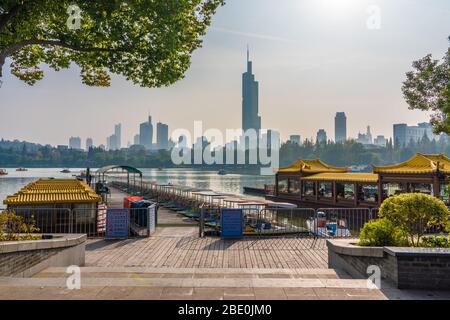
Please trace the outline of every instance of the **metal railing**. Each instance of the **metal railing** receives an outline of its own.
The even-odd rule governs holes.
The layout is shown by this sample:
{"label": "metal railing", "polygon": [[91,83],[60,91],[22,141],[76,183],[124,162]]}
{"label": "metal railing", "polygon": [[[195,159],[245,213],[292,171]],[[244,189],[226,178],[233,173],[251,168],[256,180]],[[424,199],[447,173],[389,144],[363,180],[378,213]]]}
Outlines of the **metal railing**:
{"label": "metal railing", "polygon": [[[321,208],[317,209],[309,208],[266,208],[261,210],[255,209],[242,209],[243,215],[243,225],[242,234],[246,236],[266,237],[269,236],[300,237],[325,238],[350,238],[359,237],[360,231],[366,222],[376,219],[378,210],[374,211],[367,208]],[[220,213],[220,208],[210,208],[204,205],[201,209],[202,214],[199,220],[199,233],[200,237],[208,233],[205,231],[212,228],[216,234],[220,234],[221,230]]]}
{"label": "metal railing", "polygon": [[[108,236],[107,230],[108,210],[105,206],[93,209],[89,209],[45,208],[25,208],[9,208],[18,215],[24,218],[24,222],[34,225],[37,229],[36,233],[55,234],[66,234],[70,233],[79,234],[86,234],[91,238],[99,238]],[[153,205],[147,208],[124,208],[119,210],[127,211],[128,217],[128,238],[139,237],[149,237],[156,227],[156,206]],[[0,209],[2,211],[7,209]]]}

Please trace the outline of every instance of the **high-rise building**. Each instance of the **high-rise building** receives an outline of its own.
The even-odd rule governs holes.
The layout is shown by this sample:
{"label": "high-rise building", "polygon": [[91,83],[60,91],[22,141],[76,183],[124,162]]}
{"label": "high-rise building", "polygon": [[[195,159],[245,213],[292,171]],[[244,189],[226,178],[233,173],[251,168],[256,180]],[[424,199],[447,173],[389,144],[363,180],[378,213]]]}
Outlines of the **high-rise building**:
{"label": "high-rise building", "polygon": [[134,140],[133,138],[134,145],[139,145],[140,143],[140,136],[141,135],[137,134],[134,136]]}
{"label": "high-rise building", "polygon": [[345,113],[346,112],[337,112],[335,118],[335,142],[343,142],[347,140],[347,119]]}
{"label": "high-rise building", "polygon": [[140,124],[140,134],[139,132],[140,139],[140,143],[138,144],[142,145],[148,150],[152,149],[153,137],[153,130],[152,119],[150,115],[147,120],[149,121]]}
{"label": "high-rise building", "polygon": [[163,149],[167,150],[168,148],[168,143],[169,139],[168,134],[168,125],[160,122],[158,122],[157,125],[157,148],[159,149]]}
{"label": "high-rise building", "polygon": [[358,135],[358,139],[357,137],[356,142],[360,143],[364,145],[369,145],[373,143],[372,138],[372,136],[370,126],[367,127],[367,132],[364,134],[359,133]]}
{"label": "high-rise building", "polygon": [[280,135],[278,131],[270,129],[268,129],[266,133],[262,134],[262,139],[267,142],[267,149],[272,150],[270,149],[275,149],[280,147]]}
{"label": "high-rise building", "polygon": [[378,135],[374,140],[374,144],[381,147],[386,147],[386,146],[388,142],[388,140],[382,135]]}
{"label": "high-rise building", "polygon": [[299,135],[291,135],[289,139],[289,141],[293,144],[295,144],[300,145],[301,143],[301,136]]}
{"label": "high-rise building", "polygon": [[325,130],[323,129],[319,129],[316,136],[316,143],[326,143],[328,139],[327,138],[327,134]]}
{"label": "high-rise building", "polygon": [[87,138],[86,141],[86,150],[89,151],[89,149],[93,147],[93,139],[91,138]]}
{"label": "high-rise building", "polygon": [[116,124],[114,128],[115,142],[115,149],[118,150],[121,148],[121,124],[119,123],[120,124]]}
{"label": "high-rise building", "polygon": [[252,63],[249,57],[249,51],[247,48],[247,70],[242,76],[242,128],[244,133],[250,129],[254,129],[258,137],[261,129],[261,118],[259,115],[259,103],[258,99],[259,91],[259,85],[257,81],[255,81],[255,77],[252,71]]}
{"label": "high-rise building", "polygon": [[74,149],[81,149],[81,138],[79,137],[70,137],[69,140],[69,148]]}
{"label": "high-rise building", "polygon": [[433,129],[430,124],[425,122],[426,123],[420,123],[416,126],[409,126],[406,124],[393,124],[393,132],[394,144],[398,147],[403,146],[407,146],[411,142],[417,142],[423,138],[426,135],[429,140],[434,140],[438,141],[440,138],[440,136],[433,133]]}

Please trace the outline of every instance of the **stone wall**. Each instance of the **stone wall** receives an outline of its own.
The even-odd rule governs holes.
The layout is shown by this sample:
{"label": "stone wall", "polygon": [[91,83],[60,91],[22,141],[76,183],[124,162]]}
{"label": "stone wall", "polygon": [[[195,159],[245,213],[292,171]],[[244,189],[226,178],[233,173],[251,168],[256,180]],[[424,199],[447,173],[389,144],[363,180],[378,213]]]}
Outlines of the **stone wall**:
{"label": "stone wall", "polygon": [[328,251],[328,263],[330,268],[340,269],[345,271],[355,278],[368,278],[367,269],[369,265],[375,265],[380,268],[382,278],[392,283],[400,289],[437,289],[450,290],[450,249],[414,248],[380,247],[361,247],[352,245],[356,240],[341,239],[327,241]]}
{"label": "stone wall", "polygon": [[47,240],[14,241],[0,242],[0,276],[28,277],[50,266],[61,267],[72,265],[83,266],[85,261],[85,249],[86,235],[55,235],[56,238]]}

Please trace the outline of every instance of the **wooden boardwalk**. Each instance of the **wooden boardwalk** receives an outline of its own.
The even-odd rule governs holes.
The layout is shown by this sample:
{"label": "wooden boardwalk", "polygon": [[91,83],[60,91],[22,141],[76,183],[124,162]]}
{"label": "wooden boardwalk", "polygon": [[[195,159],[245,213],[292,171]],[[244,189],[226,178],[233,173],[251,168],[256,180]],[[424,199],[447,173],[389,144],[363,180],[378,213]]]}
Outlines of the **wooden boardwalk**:
{"label": "wooden boardwalk", "polygon": [[[141,238],[122,240],[118,241],[93,239],[88,241],[86,248],[86,266],[103,267],[142,267],[165,268],[272,268],[295,269],[308,269],[327,268],[327,247],[324,239],[300,238],[245,238],[241,240],[223,240],[218,237],[209,237],[199,238],[197,223],[188,219],[184,218],[169,210],[160,208],[158,212],[158,227],[156,233],[148,238]],[[116,189],[111,188],[112,196],[109,200],[109,207],[122,207],[123,198],[128,195]]]}
{"label": "wooden boardwalk", "polygon": [[327,268],[327,251],[325,240],[321,239],[316,240],[308,238],[276,238],[260,239],[252,238],[240,240],[225,240],[215,237],[197,238],[197,228],[179,227],[158,228],[156,234],[149,238],[142,238],[117,241],[105,240],[89,240],[86,249],[86,266],[113,267],[138,266],[145,267],[174,268],[284,268],[288,269],[297,268]]}

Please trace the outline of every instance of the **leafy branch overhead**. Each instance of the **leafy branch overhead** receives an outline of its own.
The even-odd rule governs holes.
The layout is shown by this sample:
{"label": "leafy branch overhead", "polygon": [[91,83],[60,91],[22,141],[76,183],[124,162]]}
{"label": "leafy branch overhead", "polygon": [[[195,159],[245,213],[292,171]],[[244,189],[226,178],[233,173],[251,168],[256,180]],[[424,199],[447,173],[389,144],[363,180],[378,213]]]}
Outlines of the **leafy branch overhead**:
{"label": "leafy branch overhead", "polygon": [[437,60],[433,60],[430,54],[421,59],[413,62],[413,66],[414,70],[407,73],[406,76],[407,79],[403,82],[402,90],[406,101],[409,105],[409,109],[415,109],[432,112],[431,123],[434,127],[435,133],[445,133],[450,134],[450,47],[447,52],[442,61]]}
{"label": "leafy branch overhead", "polygon": [[[102,1],[25,0],[5,0],[0,3],[0,79],[5,62],[8,57],[12,60],[10,67],[11,73],[31,86],[43,78],[44,74],[39,65],[43,62],[56,71],[70,66],[72,62],[80,66],[83,83],[90,86],[110,86],[111,74],[121,75],[139,85],[145,87],[158,87],[170,85],[183,77],[189,67],[192,54],[202,43],[202,37],[205,33],[217,8],[224,4],[224,0],[147,0],[125,1],[112,0]],[[68,7],[75,5],[81,9],[78,28],[70,28],[70,23],[75,22]]]}

